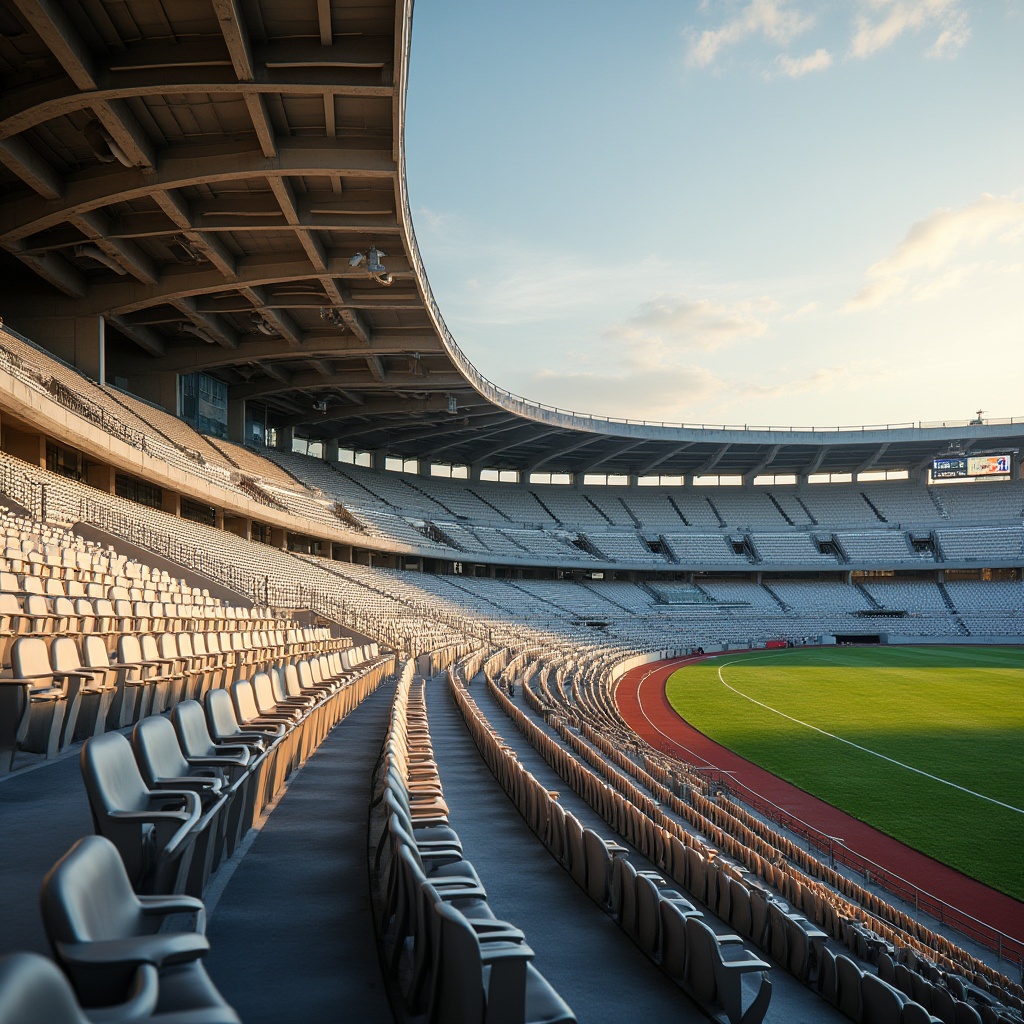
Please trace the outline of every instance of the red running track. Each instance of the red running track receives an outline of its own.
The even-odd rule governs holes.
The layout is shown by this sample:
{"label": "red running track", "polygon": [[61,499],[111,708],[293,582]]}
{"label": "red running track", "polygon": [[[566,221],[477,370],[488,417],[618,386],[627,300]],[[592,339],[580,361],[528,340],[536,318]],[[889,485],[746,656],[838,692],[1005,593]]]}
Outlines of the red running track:
{"label": "red running track", "polygon": [[841,837],[850,849],[964,913],[1024,943],[1024,904],[920,853],[731,752],[688,724],[671,706],[664,691],[668,677],[682,665],[700,659],[688,658],[642,666],[626,673],[619,682],[616,694],[619,711],[632,729],[653,746],[699,767],[729,772],[740,783],[826,835]]}

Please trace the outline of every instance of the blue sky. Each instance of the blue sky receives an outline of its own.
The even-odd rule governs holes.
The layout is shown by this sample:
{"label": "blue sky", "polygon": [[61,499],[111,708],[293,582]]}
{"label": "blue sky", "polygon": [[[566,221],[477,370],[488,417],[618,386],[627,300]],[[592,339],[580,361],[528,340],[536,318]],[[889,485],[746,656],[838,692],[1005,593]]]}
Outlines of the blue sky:
{"label": "blue sky", "polygon": [[586,412],[689,423],[828,426],[963,418],[980,408],[993,418],[1024,413],[1024,0],[705,0],[701,3],[588,0],[418,0],[415,13],[407,125],[408,175],[414,221],[429,279],[453,335],[481,371],[498,384],[532,399]]}

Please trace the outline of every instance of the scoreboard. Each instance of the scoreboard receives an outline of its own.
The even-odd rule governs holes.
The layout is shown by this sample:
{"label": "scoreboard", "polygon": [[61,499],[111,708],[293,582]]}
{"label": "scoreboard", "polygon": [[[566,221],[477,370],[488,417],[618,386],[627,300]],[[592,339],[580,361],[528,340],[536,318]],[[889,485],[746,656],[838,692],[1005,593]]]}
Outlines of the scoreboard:
{"label": "scoreboard", "polygon": [[946,479],[1008,476],[1011,472],[1011,454],[1004,455],[958,456],[935,458],[932,463],[932,479]]}

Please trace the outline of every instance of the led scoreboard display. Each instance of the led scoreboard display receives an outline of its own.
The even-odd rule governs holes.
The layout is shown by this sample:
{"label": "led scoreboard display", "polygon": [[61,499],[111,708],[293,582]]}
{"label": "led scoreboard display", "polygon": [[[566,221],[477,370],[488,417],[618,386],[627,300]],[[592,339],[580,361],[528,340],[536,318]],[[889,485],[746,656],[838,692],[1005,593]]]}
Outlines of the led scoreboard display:
{"label": "led scoreboard display", "polygon": [[1005,476],[1011,474],[1011,455],[962,456],[935,458],[932,464],[932,478],[937,479],[966,478],[1000,476]]}

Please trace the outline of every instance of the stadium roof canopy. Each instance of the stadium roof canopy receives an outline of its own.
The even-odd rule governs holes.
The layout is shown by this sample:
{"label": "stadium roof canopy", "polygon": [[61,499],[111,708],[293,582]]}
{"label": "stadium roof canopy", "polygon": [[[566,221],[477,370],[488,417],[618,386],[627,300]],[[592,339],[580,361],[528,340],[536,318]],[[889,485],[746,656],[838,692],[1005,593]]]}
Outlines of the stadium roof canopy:
{"label": "stadium roof canopy", "polygon": [[[1018,448],[1024,424],[997,423],[816,430],[662,425],[582,416],[519,399],[485,380],[456,347],[433,300],[417,250],[405,188],[402,135],[413,0],[0,0],[0,309],[9,325],[83,369],[174,409],[178,375],[205,371],[227,384],[229,401],[259,403],[273,426],[352,447],[435,461],[531,471],[647,475],[804,474],[919,467],[946,451],[1001,452]],[[370,273],[371,249],[383,253],[383,269]]]}

